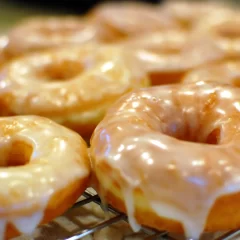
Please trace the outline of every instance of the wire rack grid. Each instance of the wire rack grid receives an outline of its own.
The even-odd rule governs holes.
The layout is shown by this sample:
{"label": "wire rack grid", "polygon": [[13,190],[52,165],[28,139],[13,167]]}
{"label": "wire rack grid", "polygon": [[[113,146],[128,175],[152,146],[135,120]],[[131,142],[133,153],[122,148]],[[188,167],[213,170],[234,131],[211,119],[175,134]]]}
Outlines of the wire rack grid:
{"label": "wire rack grid", "polygon": [[[114,216],[90,228],[83,230],[82,230],[67,238],[61,240],[79,240],[86,236],[98,231],[104,228],[112,225],[118,222],[123,220],[127,222],[128,220],[127,216],[124,214],[118,211],[111,206],[108,206],[106,210],[107,210],[115,215]],[[176,238],[171,236],[168,232],[164,231],[161,232],[147,228],[143,227],[142,230],[144,232],[149,236],[144,239],[145,240],[180,240]],[[101,200],[99,196],[95,193],[88,189],[83,193],[84,199],[77,202],[73,207],[74,208],[78,208],[83,206],[89,203],[93,202],[101,206]],[[211,240],[233,240],[240,239],[240,230],[235,230],[227,232],[216,238],[212,238]]]}

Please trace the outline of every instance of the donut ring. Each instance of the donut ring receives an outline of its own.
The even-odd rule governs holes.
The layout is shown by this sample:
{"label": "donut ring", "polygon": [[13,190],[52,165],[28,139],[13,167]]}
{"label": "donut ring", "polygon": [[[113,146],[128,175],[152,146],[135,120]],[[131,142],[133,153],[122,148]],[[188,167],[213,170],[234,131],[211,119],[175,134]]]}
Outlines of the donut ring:
{"label": "donut ring", "polygon": [[181,28],[187,30],[192,31],[197,23],[202,20],[204,21],[207,16],[211,16],[213,14],[221,15],[231,11],[233,10],[229,7],[225,6],[225,5],[214,2],[206,2],[202,3],[200,2],[178,1],[174,0],[176,1],[167,1],[159,6],[159,14],[162,14],[167,16],[174,21],[178,23]]}
{"label": "donut ring", "polygon": [[212,36],[218,46],[222,49],[228,54],[229,58],[239,58],[240,56],[240,28],[239,30],[240,22],[239,11],[235,12],[233,12],[224,14],[222,15],[218,15],[218,13],[212,14],[211,16],[207,17],[201,21],[196,25],[194,30],[192,34],[198,34],[203,35]]}
{"label": "donut ring", "polygon": [[186,83],[203,82],[216,82],[222,84],[229,84],[236,87],[240,87],[240,59],[239,61],[235,60],[237,61],[228,61],[220,63],[214,64],[196,69],[188,73],[183,80],[182,83]]}
{"label": "donut ring", "polygon": [[146,50],[157,54],[161,54],[164,53],[169,54],[179,52],[185,45],[187,41],[188,34],[186,32],[177,30],[162,30],[164,31],[160,31],[148,33],[144,34],[140,39],[139,36],[131,37],[126,40],[119,43],[121,46],[132,49],[134,48],[142,50]]}
{"label": "donut ring", "polygon": [[151,4],[144,3],[130,2],[123,2],[121,3],[109,3],[101,4],[96,7],[90,12],[88,16],[91,23],[92,21],[94,25],[98,25],[100,30],[99,31],[108,38],[108,41],[113,41],[125,39],[131,36],[141,35],[144,33],[166,29],[173,29],[178,28],[178,25],[163,15],[159,15],[159,13],[155,10],[155,6]]}
{"label": "donut ring", "polygon": [[70,207],[78,198],[86,188],[90,177],[90,162],[88,158],[87,147],[83,139],[76,133],[45,118],[34,116],[18,116],[12,117],[0,118],[1,155],[0,170],[0,179],[1,183],[0,190],[0,239],[8,239],[19,234],[31,234],[39,224],[45,223],[60,215]]}
{"label": "donut ring", "polygon": [[104,115],[107,108],[117,99],[123,94],[136,88],[148,86],[149,82],[144,72],[139,71],[139,66],[135,58],[120,48],[116,47],[93,45],[92,44],[79,47],[72,47],[61,49],[56,49],[34,54],[14,60],[4,67],[0,73],[0,116],[27,115],[38,115],[49,118],[78,132],[84,137],[88,138],[91,134],[95,127]]}
{"label": "donut ring", "polygon": [[[91,147],[90,152],[97,189],[106,201],[119,210],[128,214],[130,224],[135,230],[139,229],[138,223],[161,230],[166,230],[170,232],[185,233],[186,237],[197,239],[203,230],[211,232],[240,228],[240,213],[239,209],[240,193],[240,181],[239,177],[240,167],[239,157],[240,123],[240,89],[225,85],[213,84],[184,84],[154,87],[136,90],[124,96],[111,107],[104,119],[95,130],[91,140]],[[231,216],[227,221],[220,216]]]}
{"label": "donut ring", "polygon": [[181,82],[187,72],[198,67],[203,66],[215,62],[221,61],[227,57],[226,53],[216,44],[213,38],[206,38],[205,36],[201,37],[199,36],[196,38],[191,38],[183,44],[179,45],[179,49],[175,49],[175,52],[160,52],[156,52],[144,50],[139,49],[134,53],[142,64],[149,77],[151,81],[152,85],[161,85]]}
{"label": "donut ring", "polygon": [[97,30],[94,26],[89,24],[83,19],[79,17],[35,17],[33,18],[29,18],[22,21],[9,32],[9,44],[7,50],[9,54],[13,57],[28,53],[51,48],[60,47],[70,45],[79,45],[84,43],[93,42],[99,42]]}

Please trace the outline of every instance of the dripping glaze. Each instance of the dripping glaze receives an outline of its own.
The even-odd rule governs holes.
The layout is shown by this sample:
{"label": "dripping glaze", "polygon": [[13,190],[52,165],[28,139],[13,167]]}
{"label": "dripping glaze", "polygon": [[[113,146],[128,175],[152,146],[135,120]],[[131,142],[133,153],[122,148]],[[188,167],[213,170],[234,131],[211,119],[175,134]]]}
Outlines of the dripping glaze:
{"label": "dripping glaze", "polygon": [[[123,97],[111,108],[106,116],[96,129],[91,140],[91,156],[94,170],[102,192],[106,191],[116,192],[115,182],[119,186],[132,229],[138,230],[138,222],[134,213],[137,204],[132,200],[136,189],[141,191],[142,198],[146,198],[153,212],[160,217],[176,220],[180,222],[187,237],[198,239],[205,228],[210,211],[219,197],[240,191],[240,181],[239,144],[240,138],[239,131],[240,123],[237,116],[240,116],[240,89],[200,82],[196,84],[163,86],[137,90]],[[211,140],[211,134],[218,131],[215,141]],[[109,175],[103,175],[104,168],[108,169]]]}
{"label": "dripping glaze", "polygon": [[[87,157],[87,148],[85,142],[75,133],[45,118],[32,116],[2,117],[0,120],[0,133],[1,139],[0,146],[0,150],[16,141],[28,144],[33,149],[30,158],[25,165],[13,167],[13,166],[0,167],[0,201],[1,205],[0,212],[0,239],[5,239],[4,237],[7,225],[12,224],[20,233],[27,234],[32,234],[36,227],[43,221],[45,213],[48,211],[48,205],[55,193],[65,189],[68,185],[77,181],[80,185],[89,177],[90,171],[90,164]],[[69,189],[67,191],[74,191]]]}

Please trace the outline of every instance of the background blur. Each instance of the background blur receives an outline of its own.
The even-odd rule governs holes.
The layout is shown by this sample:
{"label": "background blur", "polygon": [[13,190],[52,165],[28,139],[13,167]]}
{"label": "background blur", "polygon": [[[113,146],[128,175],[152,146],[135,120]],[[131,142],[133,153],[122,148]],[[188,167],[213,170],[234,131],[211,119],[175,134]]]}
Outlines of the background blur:
{"label": "background blur", "polygon": [[[100,3],[105,1],[97,0],[60,0],[56,1],[50,0],[45,1],[43,0],[0,0],[0,32],[4,31],[15,23],[19,20],[27,16],[41,15],[72,14],[83,14],[91,8]],[[149,2],[156,3],[164,0],[137,0],[143,2]],[[224,0],[230,3],[239,3],[240,5],[240,0]],[[187,0],[190,1],[204,1],[204,0]],[[217,1],[225,1],[223,0],[214,0]],[[116,2],[118,0],[111,0]],[[205,0],[206,2],[210,0]]]}
{"label": "background blur", "polygon": [[[20,19],[26,16],[33,16],[39,14],[43,15],[56,14],[82,14],[84,13],[94,6],[99,3],[104,2],[100,0],[62,0],[54,1],[50,0],[46,1],[40,0],[0,0],[0,30],[3,31]],[[157,3],[160,0],[150,0],[149,2]]]}

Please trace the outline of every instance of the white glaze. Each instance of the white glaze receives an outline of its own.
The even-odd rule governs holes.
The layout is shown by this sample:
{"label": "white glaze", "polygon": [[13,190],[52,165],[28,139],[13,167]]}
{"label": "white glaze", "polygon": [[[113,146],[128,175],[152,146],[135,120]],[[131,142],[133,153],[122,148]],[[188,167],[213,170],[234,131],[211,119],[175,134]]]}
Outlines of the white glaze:
{"label": "white glaze", "polygon": [[[155,87],[135,91],[121,98],[109,111],[104,119],[95,130],[91,143],[91,156],[96,175],[101,178],[101,163],[108,163],[112,169],[112,174],[108,176],[108,182],[117,181],[125,194],[124,197],[125,205],[132,220],[134,207],[131,199],[132,189],[139,188],[157,214],[175,219],[182,223],[187,237],[198,238],[204,227],[209,211],[218,197],[240,191],[240,175],[239,148],[240,134],[235,130],[240,128],[240,123],[235,116],[240,116],[240,89],[214,84],[205,84],[201,82],[196,84]],[[203,144],[213,130],[219,128],[221,132],[217,145]],[[121,183],[118,178],[118,171],[126,183]],[[107,190],[112,190],[102,183]],[[188,141],[178,140],[187,138]]]}
{"label": "white glaze", "polygon": [[[90,164],[87,158],[87,151],[86,144],[79,135],[45,118],[32,116],[19,116],[17,117],[2,117],[0,120],[0,148],[5,148],[6,152],[8,146],[17,141],[31,146],[33,151],[28,163],[26,165],[17,167],[4,167],[4,164],[7,165],[6,160],[2,159],[0,170],[0,197],[1,201],[0,218],[3,222],[11,223],[22,233],[31,234],[36,227],[41,221],[47,206],[49,200],[53,194],[63,189],[69,184],[78,180],[80,185],[82,179],[87,177],[90,173]],[[2,228],[0,232],[0,236],[4,235],[2,231],[6,229]],[[27,214],[26,211],[30,211],[32,215]],[[36,209],[35,212],[29,209]],[[0,224],[1,228],[5,224]]]}
{"label": "white glaze", "polygon": [[43,217],[43,211],[42,211],[34,213],[32,216],[30,216],[22,217],[14,219],[10,221],[17,229],[20,233],[27,234],[32,234],[36,228],[40,223]]}
{"label": "white glaze", "polygon": [[[27,56],[13,61],[3,69],[0,74],[0,100],[5,106],[0,113],[2,115],[25,115],[32,114],[39,115],[50,118],[62,124],[66,122],[70,123],[89,124],[93,123],[96,124],[100,121],[109,105],[123,94],[136,88],[148,86],[149,82],[146,78],[145,72],[140,70],[136,60],[136,57],[119,47],[101,46],[90,44],[79,47],[72,47],[48,51]],[[76,71],[76,75],[64,80],[58,79],[52,79],[45,70],[52,67],[54,69],[49,71],[55,73],[61,72]],[[39,75],[41,71],[46,72],[46,76],[41,74]],[[10,97],[11,101],[6,103]]]}
{"label": "white glaze", "polygon": [[123,194],[125,199],[127,214],[129,223],[133,230],[133,231],[137,232],[141,230],[141,226],[139,225],[135,219],[134,215],[135,213],[134,203],[133,194],[133,190],[127,188],[123,190]]}

